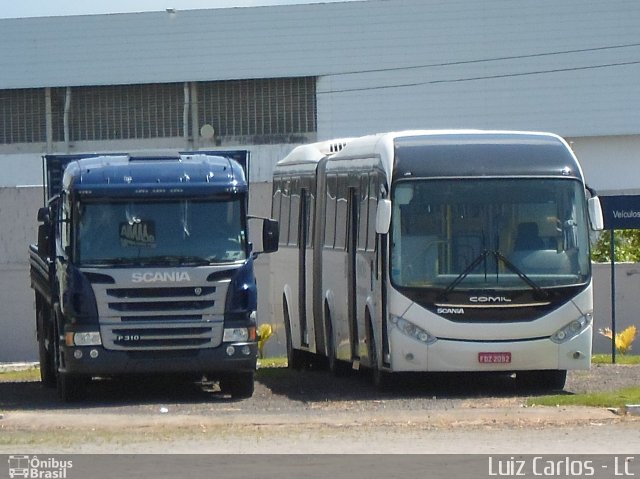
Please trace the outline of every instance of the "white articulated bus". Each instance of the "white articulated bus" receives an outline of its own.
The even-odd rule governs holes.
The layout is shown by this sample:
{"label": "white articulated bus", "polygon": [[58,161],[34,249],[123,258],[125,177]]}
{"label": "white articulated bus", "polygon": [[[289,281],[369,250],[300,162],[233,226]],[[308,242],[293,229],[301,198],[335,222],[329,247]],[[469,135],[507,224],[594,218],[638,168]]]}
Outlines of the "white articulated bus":
{"label": "white articulated bus", "polygon": [[281,312],[287,336],[287,353],[290,367],[299,368],[309,360],[321,358],[336,372],[345,366],[370,368],[375,382],[380,384],[389,372],[474,371],[513,373],[522,384],[548,388],[563,388],[567,370],[590,367],[593,305],[588,223],[595,229],[602,229],[602,215],[597,197],[588,192],[579,163],[564,139],[544,132],[456,131],[408,131],[323,142],[298,147],[278,163],[274,173],[272,214],[280,223],[280,250],[272,260],[271,283],[276,315]]}

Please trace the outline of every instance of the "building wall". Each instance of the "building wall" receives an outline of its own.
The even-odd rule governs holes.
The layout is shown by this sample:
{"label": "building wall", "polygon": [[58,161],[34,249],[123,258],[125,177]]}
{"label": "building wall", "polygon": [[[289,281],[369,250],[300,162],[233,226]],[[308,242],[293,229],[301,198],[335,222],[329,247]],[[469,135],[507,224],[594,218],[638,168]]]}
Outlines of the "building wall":
{"label": "building wall", "polygon": [[28,257],[28,244],[36,241],[37,233],[36,212],[42,204],[42,190],[38,187],[1,187],[0,192],[0,306],[0,323],[2,330],[0,337],[0,361],[17,361],[34,360],[38,357],[35,339],[34,298],[33,292],[30,288]]}
{"label": "building wall", "polygon": [[[640,329],[640,315],[638,309],[638,293],[640,289],[640,264],[630,263],[615,264],[615,290],[616,332],[621,332],[630,325],[634,325]],[[611,353],[611,340],[598,333],[601,328],[612,328],[611,275],[611,264],[594,264],[594,337],[593,348],[595,353]],[[640,336],[632,348],[632,354],[640,354]]]}

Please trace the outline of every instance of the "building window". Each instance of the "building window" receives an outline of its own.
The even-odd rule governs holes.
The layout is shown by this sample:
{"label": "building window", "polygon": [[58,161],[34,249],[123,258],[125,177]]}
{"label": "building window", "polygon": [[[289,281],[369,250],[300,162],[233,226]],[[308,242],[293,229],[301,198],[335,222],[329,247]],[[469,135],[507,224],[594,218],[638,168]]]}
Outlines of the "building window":
{"label": "building window", "polygon": [[313,76],[300,78],[265,79],[204,82],[198,84],[199,124],[211,124],[219,137],[253,137],[259,142],[270,142],[270,138],[277,141],[283,136],[316,132],[316,96],[315,92],[316,80]]}
{"label": "building window", "polygon": [[[239,139],[246,143],[281,143],[307,140],[306,135],[317,131],[315,77],[197,82],[197,106],[191,103],[186,118],[184,83],[149,84],[71,87],[68,108],[68,141],[92,141],[125,140],[185,137],[185,127],[191,135],[204,124],[212,125],[218,139],[228,138]],[[45,88],[32,89],[0,90],[0,144],[47,142],[47,137]],[[51,88],[51,141],[65,142],[65,104],[67,100],[67,87]],[[191,124],[193,107],[197,107],[198,125]],[[190,98],[189,102],[195,102],[196,98]]]}
{"label": "building window", "polygon": [[46,124],[45,89],[16,89],[14,90],[0,90],[0,144],[46,142]]}
{"label": "building window", "polygon": [[[183,136],[183,114],[184,96],[182,84],[173,83],[167,84],[132,85],[89,87],[72,87],[69,123],[70,141],[120,140],[177,137]],[[53,129],[54,141],[64,141],[64,122],[65,88],[52,89]]]}

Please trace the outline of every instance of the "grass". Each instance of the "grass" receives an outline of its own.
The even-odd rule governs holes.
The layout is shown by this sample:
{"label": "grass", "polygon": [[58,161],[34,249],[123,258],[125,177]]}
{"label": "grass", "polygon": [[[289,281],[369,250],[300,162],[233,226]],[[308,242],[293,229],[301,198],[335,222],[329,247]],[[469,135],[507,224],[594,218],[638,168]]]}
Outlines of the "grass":
{"label": "grass", "polygon": [[[616,354],[616,364],[640,364],[640,355],[626,355]],[[611,354],[597,354],[592,357],[592,364],[612,364],[612,358]]]}
{"label": "grass", "polygon": [[640,387],[629,387],[617,391],[582,394],[566,394],[543,396],[532,398],[527,401],[527,406],[565,406],[572,405],[576,406],[603,407],[619,408],[629,404],[640,404]]}
{"label": "grass", "polygon": [[17,382],[40,381],[40,373],[38,367],[33,367],[35,368],[30,368],[21,370],[0,372],[0,382]]}

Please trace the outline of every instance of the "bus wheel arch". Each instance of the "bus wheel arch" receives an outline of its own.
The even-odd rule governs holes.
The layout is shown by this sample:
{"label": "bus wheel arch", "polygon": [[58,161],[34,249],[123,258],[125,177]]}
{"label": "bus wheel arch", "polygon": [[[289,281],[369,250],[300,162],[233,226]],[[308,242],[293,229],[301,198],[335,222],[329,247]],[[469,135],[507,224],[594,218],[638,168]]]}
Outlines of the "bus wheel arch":
{"label": "bus wheel arch", "polygon": [[373,384],[377,389],[383,391],[388,389],[390,385],[390,375],[382,369],[382,363],[378,345],[379,344],[376,340],[375,331],[373,324],[372,315],[368,306],[365,313],[366,334],[367,342],[367,351],[370,376]]}
{"label": "bus wheel arch", "polygon": [[336,347],[335,332],[333,326],[330,302],[330,293],[325,297],[324,306],[324,319],[326,336],[325,337],[327,365],[331,373],[338,377],[345,376],[348,370],[348,364],[342,361],[338,360]]}
{"label": "bus wheel arch", "polygon": [[289,310],[289,304],[287,298],[286,292],[283,292],[283,319],[285,330],[286,351],[287,357],[288,368],[296,370],[302,369],[303,365],[302,357],[302,352],[294,348],[293,344],[293,340],[290,315]]}

